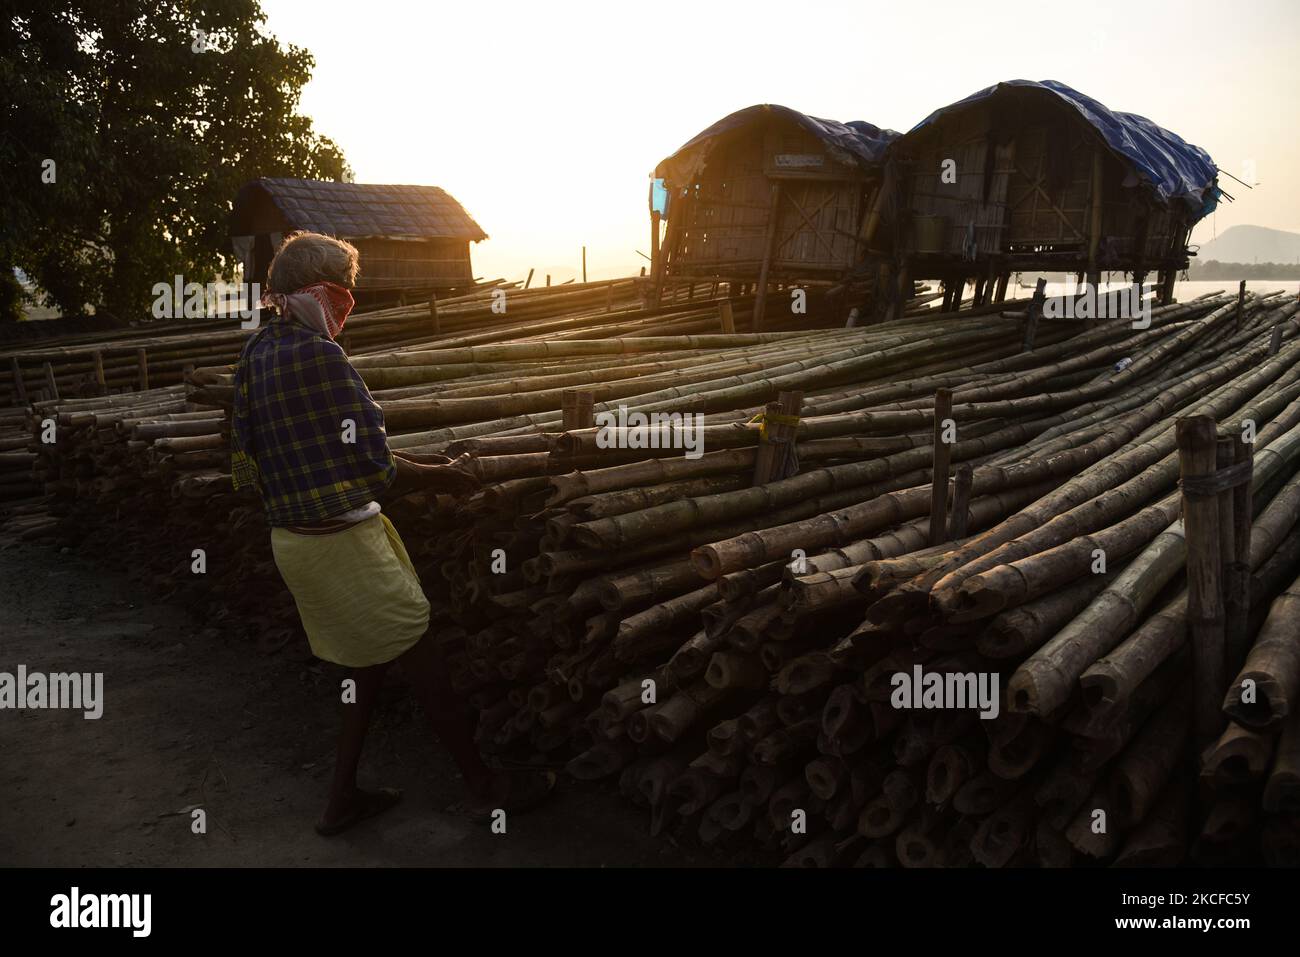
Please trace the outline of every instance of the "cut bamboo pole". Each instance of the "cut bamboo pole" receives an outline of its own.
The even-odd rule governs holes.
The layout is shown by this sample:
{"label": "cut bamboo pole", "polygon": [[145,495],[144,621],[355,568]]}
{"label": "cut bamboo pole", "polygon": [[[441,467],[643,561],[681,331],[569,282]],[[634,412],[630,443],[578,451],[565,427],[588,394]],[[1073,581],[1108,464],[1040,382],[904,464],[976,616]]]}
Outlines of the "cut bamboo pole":
{"label": "cut bamboo pole", "polygon": [[1211,477],[1216,471],[1216,441],[1214,420],[1207,416],[1195,416],[1178,420],[1178,435],[1182,476],[1184,482],[1183,507],[1187,547],[1188,613],[1193,653],[1193,716],[1194,736],[1199,748],[1217,736],[1222,728],[1220,705],[1226,683],[1223,623],[1222,582],[1217,500],[1213,494],[1188,493],[1187,481]]}

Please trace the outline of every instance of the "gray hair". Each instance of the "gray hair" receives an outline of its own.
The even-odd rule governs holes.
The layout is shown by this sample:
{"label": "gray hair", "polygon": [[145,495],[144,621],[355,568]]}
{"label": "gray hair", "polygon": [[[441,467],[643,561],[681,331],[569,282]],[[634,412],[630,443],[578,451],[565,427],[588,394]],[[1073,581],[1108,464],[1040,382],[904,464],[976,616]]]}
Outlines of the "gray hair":
{"label": "gray hair", "polygon": [[310,232],[298,232],[286,239],[274,255],[268,269],[267,285],[270,292],[287,294],[317,282],[330,281],[350,289],[354,285],[359,266],[359,255],[357,249],[348,243],[320,233]]}

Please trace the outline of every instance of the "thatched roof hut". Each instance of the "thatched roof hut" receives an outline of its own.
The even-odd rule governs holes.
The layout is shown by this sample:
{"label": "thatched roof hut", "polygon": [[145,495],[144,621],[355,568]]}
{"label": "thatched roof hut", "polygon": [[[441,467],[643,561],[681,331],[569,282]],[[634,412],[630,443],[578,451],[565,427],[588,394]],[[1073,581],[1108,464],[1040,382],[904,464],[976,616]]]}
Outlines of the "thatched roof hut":
{"label": "thatched roof hut", "polygon": [[472,281],[469,244],[488,237],[454,197],[436,186],[365,184],[285,178],[262,178],[246,184],[235,198],[230,230],[234,251],[244,265],[246,282],[264,282],[271,257],[285,235],[300,230],[312,230],[347,240],[359,249],[361,268],[356,291],[359,299],[398,295],[466,285]]}
{"label": "thatched roof hut", "polygon": [[1011,80],[991,86],[931,114],[890,146],[879,229],[871,244],[892,249],[895,266],[913,278],[977,281],[977,289],[1004,287],[1007,273],[1023,270],[1077,272],[1096,282],[1104,270],[1133,273],[1137,279],[1158,270],[1168,291],[1174,275],[1188,264],[1187,244],[1192,226],[1214,208],[1219,198],[1216,165],[1207,153],[1144,117],[1115,111],[1058,81]]}
{"label": "thatched roof hut", "polygon": [[[667,210],[651,208],[656,288],[673,279],[703,277],[758,286],[757,311],[761,316],[761,298],[767,283],[838,279],[862,258],[861,228],[880,179],[880,163],[888,143],[899,134],[860,121],[845,123],[813,117],[779,105],[763,104],[740,110],[714,123],[657,165],[654,176],[667,197]],[[660,220],[667,218],[667,230],[660,244]]]}

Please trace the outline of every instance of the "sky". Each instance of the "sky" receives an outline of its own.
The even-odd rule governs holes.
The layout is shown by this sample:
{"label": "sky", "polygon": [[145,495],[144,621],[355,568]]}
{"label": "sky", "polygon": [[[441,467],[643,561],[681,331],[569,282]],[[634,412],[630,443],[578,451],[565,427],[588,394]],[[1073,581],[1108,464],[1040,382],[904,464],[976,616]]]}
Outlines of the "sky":
{"label": "sky", "polygon": [[712,122],[744,106],[771,102],[840,121],[859,119],[904,132],[936,109],[1002,79],[1058,79],[1118,110],[1142,114],[1209,152],[1221,169],[1259,184],[1251,191],[1221,175],[1221,185],[1236,198],[1196,227],[1193,243],[1204,243],[1234,224],[1251,224],[1300,232],[1300,165],[1295,101],[1300,85],[1300,1],[1242,0],[1232,5],[1194,0],[1091,0],[1085,5],[1011,0],[908,3],[679,0],[444,3],[439,0],[262,0],[268,28],[280,41],[310,49],[317,63],[300,108],[343,149],[358,182],[430,184],[445,188],[461,202],[491,237],[472,249],[476,276],[521,280],[530,267],[558,282],[578,276],[584,244],[591,280],[633,273],[649,260],[648,179],[656,163]]}

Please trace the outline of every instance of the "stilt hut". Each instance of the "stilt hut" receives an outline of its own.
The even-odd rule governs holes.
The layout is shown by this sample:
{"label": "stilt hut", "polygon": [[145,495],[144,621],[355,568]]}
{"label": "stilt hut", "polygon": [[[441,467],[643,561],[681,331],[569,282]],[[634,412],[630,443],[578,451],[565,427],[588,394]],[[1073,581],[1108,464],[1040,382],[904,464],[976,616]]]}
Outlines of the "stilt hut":
{"label": "stilt hut", "polygon": [[941,279],[948,291],[945,308],[956,308],[965,282],[975,282],[975,305],[1003,298],[1010,273],[1029,270],[1074,272],[1095,286],[1104,271],[1129,272],[1139,284],[1151,271],[1159,272],[1161,299],[1168,301],[1177,271],[1188,266],[1188,241],[1193,225],[1215,207],[1219,197],[1216,165],[1207,153],[1141,116],[1114,111],[1058,81],[1013,80],[992,86],[936,111],[890,146],[886,179],[869,231],[872,244],[894,249],[885,267],[900,288],[917,278]]}
{"label": "stilt hut", "polygon": [[453,196],[434,186],[365,184],[282,178],[262,178],[244,185],[234,201],[230,228],[233,250],[244,267],[245,281],[265,284],[267,268],[282,239],[293,231],[306,230],[324,233],[351,242],[360,253],[360,270],[354,295],[363,303],[402,298],[470,284],[473,280],[469,245],[488,237]]}
{"label": "stilt hut", "polygon": [[860,121],[844,123],[812,117],[782,106],[764,104],[740,110],[711,125],[657,165],[651,203],[654,297],[656,303],[667,283],[705,279],[755,289],[755,320],[761,318],[768,283],[827,284],[844,277],[863,257],[864,214],[871,207],[879,183],[884,147],[899,134]]}

